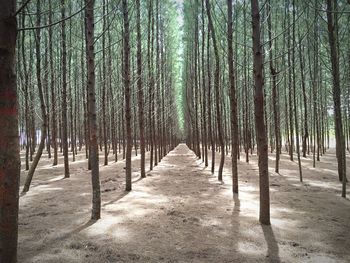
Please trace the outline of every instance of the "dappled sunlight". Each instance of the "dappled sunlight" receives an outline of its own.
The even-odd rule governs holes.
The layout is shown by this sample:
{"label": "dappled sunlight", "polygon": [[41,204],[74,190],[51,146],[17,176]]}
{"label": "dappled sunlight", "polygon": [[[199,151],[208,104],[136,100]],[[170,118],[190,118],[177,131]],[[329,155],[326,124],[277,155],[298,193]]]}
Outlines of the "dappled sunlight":
{"label": "dappled sunlight", "polygon": [[[52,168],[38,170],[38,174],[34,177],[32,190],[20,199],[22,210],[20,220],[22,235],[21,244],[30,244],[46,254],[54,245],[41,246],[45,243],[62,242],[62,250],[59,255],[63,255],[67,249],[83,247],[84,250],[74,250],[84,255],[84,251],[89,249],[98,255],[116,250],[123,251],[127,247],[133,247],[133,252],[146,258],[150,255],[156,258],[160,255],[183,255],[183,259],[200,257],[204,258],[203,262],[213,262],[220,255],[237,261],[243,257],[249,261],[258,262],[262,258],[269,262],[279,262],[280,259],[297,257],[305,259],[306,252],[311,258],[322,250],[336,251],[341,254],[342,246],[337,246],[337,241],[325,243],[330,234],[334,240],[346,237],[340,233],[349,223],[345,222],[346,214],[350,212],[348,200],[340,200],[336,193],[339,186],[337,180],[331,181],[334,175],[329,175],[322,181],[312,174],[318,170],[305,169],[305,182],[300,184],[296,164],[292,162],[293,168],[281,165],[281,175],[272,173],[270,177],[271,219],[271,227],[266,227],[259,225],[259,179],[256,155],[252,157],[249,164],[238,162],[239,180],[239,195],[232,196],[232,185],[230,157],[227,157],[222,182],[217,179],[217,166],[214,175],[185,145],[181,144],[160,161],[154,170],[147,173],[147,177],[141,180],[137,166],[133,172],[133,191],[124,192],[125,180],[124,161],[112,162],[107,166],[101,166],[102,218],[96,222],[87,224],[91,208],[91,184],[90,171],[86,170],[87,160],[82,161],[71,169],[72,178],[63,180],[63,167],[57,167],[57,173],[47,174]],[[57,233],[47,230],[54,221]],[[132,164],[139,165],[139,158],[134,158]],[[339,216],[339,204],[344,208]],[[42,203],[41,207],[37,207],[36,202]],[[34,224],[34,229],[28,228]]]}
{"label": "dappled sunlight", "polygon": [[[118,224],[119,223],[125,221],[115,216],[109,216],[104,214],[104,215],[105,216],[92,226],[87,229],[86,232],[89,235],[95,236],[102,235],[109,233],[110,228]],[[123,235],[123,230],[126,236],[127,235],[126,231],[122,229],[119,229],[119,230],[122,236]]]}
{"label": "dappled sunlight", "polygon": [[253,242],[238,242],[237,247],[239,252],[247,256],[247,257],[252,256],[257,256],[257,257],[261,255],[261,251],[263,250],[264,252],[265,248],[258,246]]}

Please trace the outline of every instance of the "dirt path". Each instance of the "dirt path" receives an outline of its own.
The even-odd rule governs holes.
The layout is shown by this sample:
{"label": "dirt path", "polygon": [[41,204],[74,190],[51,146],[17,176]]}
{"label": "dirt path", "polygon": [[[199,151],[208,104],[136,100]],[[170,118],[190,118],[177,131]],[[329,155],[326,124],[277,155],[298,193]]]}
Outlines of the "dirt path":
{"label": "dirt path", "polygon": [[[257,221],[258,213],[257,168],[253,161],[249,164],[240,164],[240,200],[232,200],[230,177],[226,174],[222,185],[184,144],[180,144],[175,150],[169,153],[145,180],[137,180],[138,173],[134,173],[133,191],[126,193],[122,191],[123,176],[116,176],[115,171],[122,175],[122,162],[101,168],[101,178],[103,193],[103,206],[102,219],[97,222],[89,222],[90,199],[88,177],[85,170],[78,165],[70,180],[58,180],[54,178],[36,187],[26,196],[21,198],[20,235],[20,262],[192,262],[347,262],[350,257],[349,247],[350,207],[349,201],[336,197],[333,190],[329,196],[316,191],[305,194],[305,189],[316,190],[309,185],[304,188],[291,180],[293,176],[271,176],[272,226],[262,227]],[[316,201],[322,198],[328,201],[320,203]],[[226,169],[230,169],[228,161]]]}

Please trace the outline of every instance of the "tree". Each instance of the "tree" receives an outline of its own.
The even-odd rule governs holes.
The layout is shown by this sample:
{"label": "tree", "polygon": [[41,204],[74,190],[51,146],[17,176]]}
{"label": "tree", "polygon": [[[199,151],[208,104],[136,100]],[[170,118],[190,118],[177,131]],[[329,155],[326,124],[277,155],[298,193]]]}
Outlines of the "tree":
{"label": "tree", "polygon": [[67,131],[68,127],[67,116],[67,49],[66,44],[67,46],[65,19],[65,0],[61,0],[61,17],[62,21],[61,26],[62,38],[61,36],[62,59],[62,114],[62,146],[63,150],[65,174],[64,175],[65,179],[70,177],[69,171],[68,148],[68,138]]}
{"label": "tree", "polygon": [[[45,142],[47,131],[47,121],[48,121],[42,85],[41,76],[41,50],[40,46],[41,42],[41,38],[40,29],[36,29],[35,39],[36,45],[35,44],[36,50],[36,69],[37,85],[39,96],[40,102],[40,106],[42,117],[42,123],[41,130],[40,143],[34,159],[28,172],[23,189],[24,193],[29,191],[30,185],[36,168],[39,162],[45,146]],[[41,4],[41,0],[37,0],[37,28],[40,24]]]}
{"label": "tree", "polygon": [[259,220],[262,224],[269,225],[270,223],[270,210],[269,187],[268,160],[268,148],[266,131],[264,113],[264,92],[263,85],[264,87],[263,68],[263,60],[262,47],[260,37],[260,12],[258,0],[251,0],[252,35],[253,49],[253,67],[254,79],[255,93],[254,97],[255,115],[256,136],[258,151],[259,180],[260,194],[260,209]]}
{"label": "tree", "polygon": [[140,0],[136,0],[137,18],[137,74],[137,80],[138,100],[138,104],[139,126],[140,139],[141,161],[141,176],[142,178],[146,177],[145,170],[145,149],[144,126],[144,100],[142,82],[142,54],[141,33],[141,29]]}
{"label": "tree", "polygon": [[[55,81],[54,65],[53,58],[53,43],[52,38],[53,32],[52,27],[49,27],[49,43],[50,69],[51,79],[50,83],[51,91],[51,112],[52,116],[51,119],[52,123],[51,128],[52,131],[51,136],[51,141],[53,148],[54,153],[53,164],[54,166],[58,164],[58,157],[57,136],[57,130],[56,109],[56,102]],[[52,22],[52,18],[53,14],[52,9],[52,0],[49,0],[49,24],[53,23]]]}
{"label": "tree", "polygon": [[125,109],[126,131],[126,138],[127,142],[126,155],[126,169],[125,167],[126,175],[126,191],[131,191],[132,187],[131,176],[132,173],[131,168],[131,158],[132,146],[131,113],[130,97],[131,92],[130,87],[130,57],[129,34],[129,26],[128,7],[127,0],[122,0],[123,18],[124,24],[123,47],[123,71],[125,102]]}
{"label": "tree", "polygon": [[346,198],[346,167],[345,144],[345,138],[343,133],[343,129],[341,107],[341,100],[340,77],[339,69],[338,46],[337,35],[335,26],[334,11],[334,5],[337,1],[327,0],[327,14],[328,36],[330,51],[332,69],[333,87],[332,94],[333,92],[334,112],[335,123],[336,143],[336,155],[338,163],[338,172],[339,178],[342,182],[342,197]]}
{"label": "tree", "polygon": [[95,87],[95,75],[94,42],[94,0],[85,0],[86,6],[86,52],[88,80],[87,79],[88,102],[89,128],[90,163],[91,165],[92,191],[92,210],[91,219],[96,220],[100,219],[101,203],[100,191],[99,170],[99,156],[97,140],[97,131],[96,110]]}
{"label": "tree", "polygon": [[272,27],[271,16],[272,16],[271,9],[271,1],[269,0],[267,7],[268,16],[267,21],[268,25],[269,45],[269,61],[270,73],[272,80],[272,96],[273,112],[274,122],[275,144],[276,155],[275,172],[278,173],[279,173],[280,147],[280,143],[279,145],[280,137],[280,130],[279,132],[280,127],[279,112],[277,90],[277,72],[275,68],[272,51],[273,49]]}
{"label": "tree", "polygon": [[214,79],[215,93],[216,105],[217,125],[218,137],[221,150],[221,157],[219,167],[218,176],[218,180],[222,182],[222,176],[223,168],[225,157],[225,148],[223,136],[222,123],[221,117],[220,100],[220,61],[217,43],[214,27],[211,15],[211,11],[210,4],[209,0],[206,0],[206,7],[208,19],[209,28],[210,28],[214,51],[215,59],[215,70]]}
{"label": "tree", "polygon": [[232,162],[231,166],[232,172],[232,187],[233,193],[238,193],[238,174],[237,165],[238,143],[238,134],[237,113],[237,109],[236,92],[234,76],[233,55],[233,48],[232,44],[233,37],[232,6],[232,0],[227,0],[227,13],[228,17],[227,24],[227,40],[228,50],[229,82],[230,94],[231,124],[231,148]]}
{"label": "tree", "polygon": [[18,213],[20,165],[19,145],[18,136],[18,111],[17,92],[16,77],[14,68],[15,62],[15,52],[17,33],[17,22],[15,14],[16,1],[12,0],[0,0],[0,124],[0,218],[0,262],[4,262],[13,263],[17,262],[17,247],[18,225]]}

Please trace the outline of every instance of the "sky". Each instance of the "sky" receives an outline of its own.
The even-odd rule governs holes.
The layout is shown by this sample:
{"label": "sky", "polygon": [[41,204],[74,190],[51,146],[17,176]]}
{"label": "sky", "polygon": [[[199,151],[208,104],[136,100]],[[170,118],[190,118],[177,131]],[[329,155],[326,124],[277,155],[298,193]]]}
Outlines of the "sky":
{"label": "sky", "polygon": [[175,0],[173,1],[177,4],[178,14],[177,20],[180,26],[184,25],[183,24],[183,9],[182,11],[183,4],[183,0]]}

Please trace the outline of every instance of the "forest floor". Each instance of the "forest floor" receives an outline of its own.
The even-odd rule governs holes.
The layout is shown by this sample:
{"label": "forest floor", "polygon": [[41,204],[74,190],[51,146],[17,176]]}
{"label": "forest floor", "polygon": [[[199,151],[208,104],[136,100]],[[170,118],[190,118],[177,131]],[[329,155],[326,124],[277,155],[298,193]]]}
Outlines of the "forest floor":
{"label": "forest floor", "polygon": [[[335,155],[332,151],[321,157],[321,162],[316,163],[317,168],[312,168],[312,159],[303,159],[304,184],[299,182],[298,167],[296,163],[289,160],[287,155],[282,155],[280,175],[274,173],[274,155],[270,156],[271,216],[271,226],[261,226],[258,221],[259,199],[257,157],[253,155],[249,164],[239,160],[239,198],[232,199],[230,169],[230,157],[226,157],[224,173],[224,183],[220,183],[210,171],[184,144],[180,144],[164,158],[154,170],[147,173],[147,178],[139,180],[139,155],[133,158],[133,190],[128,193],[124,192],[124,161],[113,162],[111,155],[109,166],[100,166],[102,201],[102,218],[96,222],[90,221],[91,195],[90,173],[87,169],[87,162],[83,153],[78,154],[76,161],[70,165],[71,179],[63,179],[63,162],[61,158],[58,166],[53,168],[50,161],[44,155],[34,176],[30,191],[20,198],[19,233],[19,263],[43,262],[47,263],[58,262],[66,263],[73,262],[101,263],[106,262],[287,262],[350,262],[350,200],[340,197],[341,184],[337,179]],[[26,174],[22,168],[21,186]],[[217,163],[220,157],[217,152]]]}

